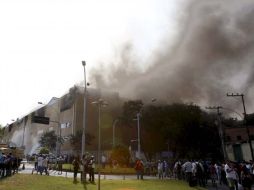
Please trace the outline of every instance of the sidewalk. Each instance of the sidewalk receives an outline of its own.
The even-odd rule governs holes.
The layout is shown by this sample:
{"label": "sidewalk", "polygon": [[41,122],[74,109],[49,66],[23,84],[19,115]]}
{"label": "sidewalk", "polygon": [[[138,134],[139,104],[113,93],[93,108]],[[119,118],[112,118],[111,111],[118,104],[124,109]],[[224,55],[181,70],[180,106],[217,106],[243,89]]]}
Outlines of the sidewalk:
{"label": "sidewalk", "polygon": [[[118,180],[125,179],[136,179],[136,175],[108,175],[101,174],[100,178],[103,179],[108,179],[115,180],[120,179]],[[59,174],[59,172],[55,170],[50,170],[48,171],[50,176],[63,177],[73,178],[73,172],[62,172],[62,174]],[[28,164],[28,162],[25,166],[25,170],[19,170],[19,173],[26,174],[32,174],[32,171],[34,167],[32,164]],[[146,176],[143,178],[148,179],[157,179],[157,177],[153,176]],[[36,170],[35,172],[34,170],[33,175],[39,175],[39,173],[37,174]],[[95,179],[98,179],[98,174],[95,174]],[[80,173],[78,173],[77,178],[80,179]],[[45,172],[42,174],[45,175]]]}

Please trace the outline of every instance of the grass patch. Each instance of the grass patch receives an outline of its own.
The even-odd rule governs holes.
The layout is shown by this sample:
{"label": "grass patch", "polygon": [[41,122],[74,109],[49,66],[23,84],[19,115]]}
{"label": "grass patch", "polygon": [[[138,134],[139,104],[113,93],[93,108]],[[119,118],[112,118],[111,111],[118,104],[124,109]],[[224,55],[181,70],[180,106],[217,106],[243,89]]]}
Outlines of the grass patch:
{"label": "grass patch", "polygon": [[[17,174],[11,177],[0,180],[0,190],[42,190],[73,190],[71,189],[80,190],[97,190],[97,184],[91,184],[89,183],[85,185],[79,182],[73,184],[73,179],[71,178],[57,177],[41,175]],[[198,189],[203,190],[205,189],[199,187],[193,188],[189,187],[185,182],[174,180],[115,180],[107,180],[101,179],[101,189],[106,190],[163,190],[167,189],[174,190],[193,190]]]}

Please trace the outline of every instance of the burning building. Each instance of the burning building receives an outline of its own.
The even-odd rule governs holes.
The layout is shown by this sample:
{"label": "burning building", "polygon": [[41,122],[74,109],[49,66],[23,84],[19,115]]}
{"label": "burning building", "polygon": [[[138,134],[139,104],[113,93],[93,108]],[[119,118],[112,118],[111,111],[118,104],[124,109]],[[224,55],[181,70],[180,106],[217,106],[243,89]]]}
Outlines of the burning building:
{"label": "burning building", "polygon": [[[56,135],[63,140],[63,144],[58,143],[54,153],[63,154],[74,154],[73,150],[70,144],[70,136],[77,134],[78,131],[82,131],[83,126],[84,106],[84,88],[79,86],[75,86],[70,89],[68,93],[59,98],[53,97],[49,102],[38,109],[34,110],[28,114],[5,127],[3,142],[8,143],[12,143],[19,147],[23,147],[25,150],[25,154],[30,154],[37,153],[40,147],[39,140],[44,132],[55,131]],[[102,126],[102,131],[108,131],[107,128],[112,127],[113,117],[110,110],[118,105],[119,105],[120,99],[117,93],[103,91],[89,88],[87,91],[87,104],[86,122],[86,133],[88,133],[94,138],[91,144],[85,147],[90,151],[97,150],[98,110],[96,106],[90,103],[101,98],[105,99],[110,105],[106,108],[102,108],[105,110],[106,124]],[[108,136],[104,134],[104,138],[113,138]],[[108,147],[113,145],[108,141]]]}

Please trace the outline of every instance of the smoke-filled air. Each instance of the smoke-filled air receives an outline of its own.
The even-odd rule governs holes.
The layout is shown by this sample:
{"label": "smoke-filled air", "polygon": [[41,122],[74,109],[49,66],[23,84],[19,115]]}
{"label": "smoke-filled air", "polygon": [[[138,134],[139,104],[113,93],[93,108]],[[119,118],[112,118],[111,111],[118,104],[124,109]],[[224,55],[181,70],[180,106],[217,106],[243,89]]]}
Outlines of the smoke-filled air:
{"label": "smoke-filled air", "polygon": [[101,88],[108,88],[119,92],[121,96],[125,97],[143,99],[149,99],[153,97],[169,103],[174,102],[193,102],[199,104],[208,105],[229,104],[233,101],[224,101],[227,93],[244,93],[249,107],[254,91],[254,20],[254,1],[250,0],[195,0],[190,1],[179,9],[177,34],[174,39],[165,36],[158,49],[151,52],[150,59],[147,61],[149,66],[144,70],[138,69],[139,60],[136,56],[131,42],[124,45],[121,50],[117,58],[112,58],[112,66],[105,68],[95,69],[92,73],[92,79],[96,81],[97,86]]}

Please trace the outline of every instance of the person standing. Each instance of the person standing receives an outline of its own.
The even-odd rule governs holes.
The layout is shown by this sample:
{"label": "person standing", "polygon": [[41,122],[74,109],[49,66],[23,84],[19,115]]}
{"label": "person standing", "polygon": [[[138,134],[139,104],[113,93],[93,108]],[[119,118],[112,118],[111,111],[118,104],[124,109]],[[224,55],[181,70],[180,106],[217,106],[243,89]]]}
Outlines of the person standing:
{"label": "person standing", "polygon": [[81,177],[81,181],[84,182],[86,181],[86,174],[89,173],[88,168],[88,160],[87,155],[84,154],[82,157],[81,161],[82,169]]}
{"label": "person standing", "polygon": [[103,170],[104,169],[106,165],[106,157],[103,153],[101,160]]}
{"label": "person standing", "polygon": [[78,157],[75,157],[72,163],[74,172],[74,182],[77,182],[77,174],[79,170],[79,163],[80,165]]}
{"label": "person standing", "polygon": [[61,156],[58,158],[57,159],[58,173],[58,175],[61,175],[62,174],[63,160],[62,156]]}
{"label": "person standing", "polygon": [[48,170],[48,158],[45,156],[44,155],[42,163],[43,167],[42,172],[42,174],[44,170],[45,171],[45,175],[49,175]]}
{"label": "person standing", "polygon": [[162,163],[159,159],[157,167],[158,175],[159,179],[163,179],[163,161]]}
{"label": "person standing", "polygon": [[189,186],[193,186],[195,184],[192,184],[192,177],[193,167],[192,163],[188,160],[183,164],[183,169],[186,175],[187,182],[189,183]]}
{"label": "person standing", "polygon": [[221,186],[222,183],[222,178],[221,174],[222,168],[220,164],[216,163],[215,166],[217,177],[218,181]]}
{"label": "person standing", "polygon": [[182,169],[182,165],[179,159],[174,165],[174,170],[175,178],[179,180],[182,178],[181,175]]}
{"label": "person standing", "polygon": [[169,177],[169,166],[167,161],[165,159],[163,162],[163,174],[164,178]]}
{"label": "person standing", "polygon": [[249,171],[246,167],[247,166],[244,166],[242,171],[241,172],[242,185],[244,189],[245,190],[251,190],[252,183],[252,179]]}
{"label": "person standing", "polygon": [[39,172],[42,176],[43,168],[43,158],[41,154],[39,155],[37,161],[38,159],[37,172],[38,173]]}
{"label": "person standing", "polygon": [[136,171],[138,181],[139,179],[143,180],[143,175],[144,167],[143,162],[139,159],[137,159],[135,165],[135,167],[134,167]]}
{"label": "person standing", "polygon": [[38,156],[36,154],[34,158],[35,160],[34,164],[34,168],[37,172],[38,168]]}
{"label": "person standing", "polygon": [[95,165],[95,160],[93,155],[92,155],[88,164],[89,172],[89,181],[93,183],[94,183],[94,179]]}
{"label": "person standing", "polygon": [[4,153],[0,153],[0,178],[4,177],[5,169],[4,163],[5,157]]}
{"label": "person standing", "polygon": [[228,186],[230,190],[234,190],[236,188],[237,190],[237,187],[235,185],[236,173],[231,163],[229,162],[231,161],[226,161],[225,167],[226,177],[228,184]]}

